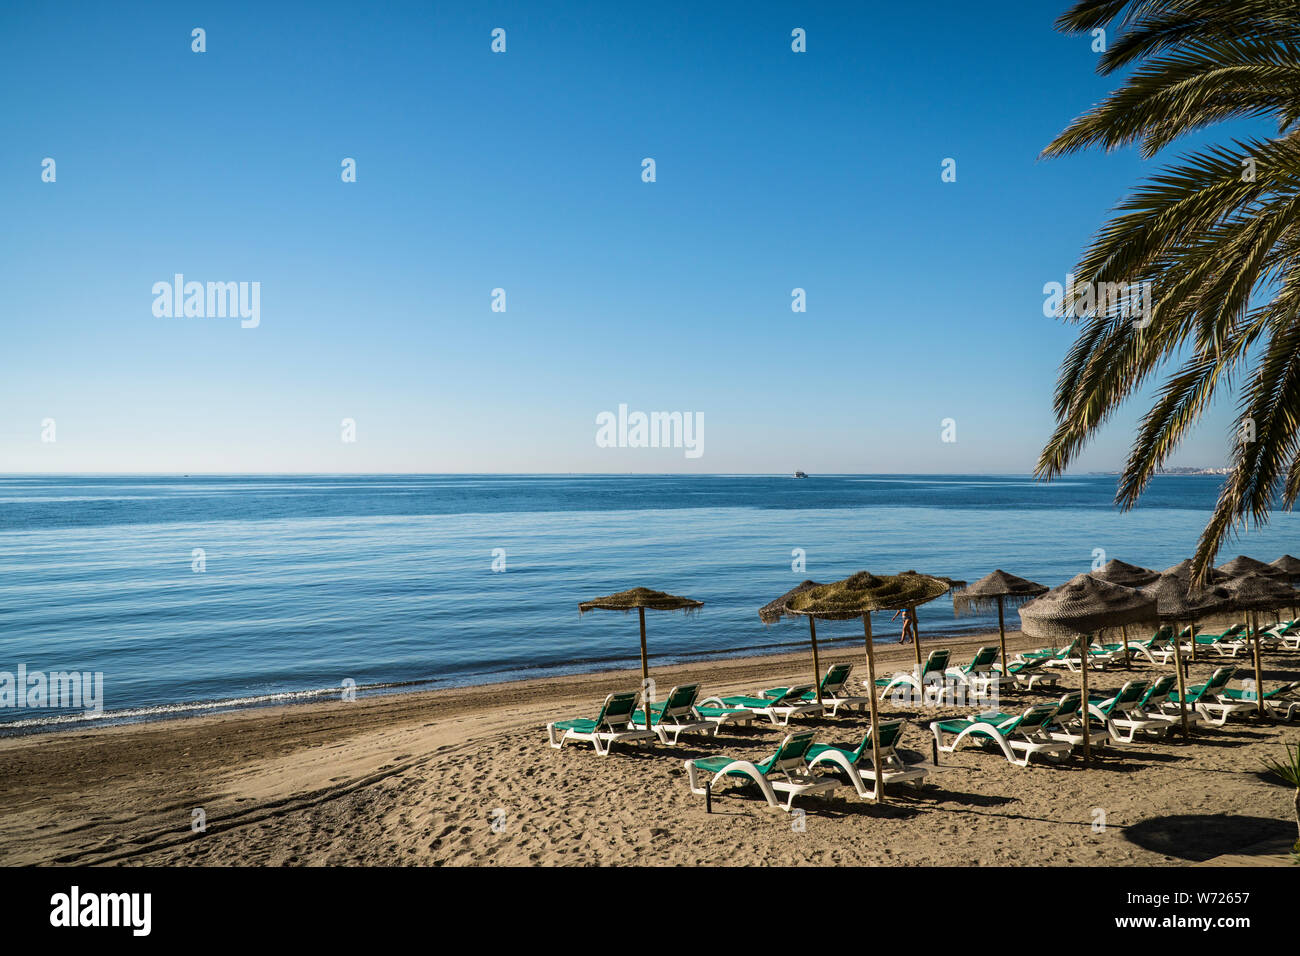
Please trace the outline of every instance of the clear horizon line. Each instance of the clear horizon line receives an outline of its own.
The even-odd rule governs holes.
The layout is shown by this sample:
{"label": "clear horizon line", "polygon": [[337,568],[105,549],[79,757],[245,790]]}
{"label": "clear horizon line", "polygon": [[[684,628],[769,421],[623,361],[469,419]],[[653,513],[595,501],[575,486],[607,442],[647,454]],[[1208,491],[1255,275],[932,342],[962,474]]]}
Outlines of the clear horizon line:
{"label": "clear horizon line", "polygon": [[[792,472],[637,472],[521,471],[303,471],[74,471],[66,472],[44,471],[22,471],[0,472],[0,477],[201,477],[317,476],[487,476],[518,477],[541,476],[620,477],[792,477]],[[1033,471],[879,471],[875,472],[828,472],[808,473],[807,477],[946,476],[1033,477]],[[1117,469],[1112,471],[1073,471],[1060,474],[1057,478],[1118,476],[1121,472]],[[1153,477],[1187,477],[1179,474],[1157,475]],[[1039,479],[1046,485],[1055,479]]]}

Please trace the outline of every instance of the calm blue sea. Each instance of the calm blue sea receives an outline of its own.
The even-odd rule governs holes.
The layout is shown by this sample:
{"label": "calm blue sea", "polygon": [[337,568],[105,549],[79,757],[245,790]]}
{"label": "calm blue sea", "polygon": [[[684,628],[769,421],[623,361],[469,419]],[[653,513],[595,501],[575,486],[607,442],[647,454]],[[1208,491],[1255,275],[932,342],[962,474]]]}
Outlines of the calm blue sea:
{"label": "calm blue sea", "polygon": [[[803,579],[832,580],[861,569],[883,572],[913,569],[973,580],[996,567],[1052,585],[1092,566],[1095,552],[1160,569],[1188,557],[1215,499],[1219,477],[1156,478],[1139,509],[1123,515],[1113,507],[1114,477],[1075,477],[1045,485],[1024,476],[774,476],[386,476],[0,477],[0,670],[103,672],[105,717],[135,719],[337,693],[346,679],[365,692],[481,682],[634,665],[638,659],[637,617],[601,611],[578,618],[578,601],[641,584],[705,601],[699,614],[648,614],[650,652],[659,662],[804,644],[806,629],[792,622],[765,629],[755,609]],[[1295,515],[1281,514],[1233,548],[1265,560],[1300,549]],[[920,609],[922,636],[989,627],[996,617],[955,618],[947,598]],[[0,726],[11,732],[85,719],[79,711],[0,708]],[[856,639],[860,623],[819,626],[819,637]],[[896,640],[897,624],[878,614],[877,636]],[[791,569],[795,548],[806,553],[806,573]],[[493,572],[494,549],[504,549],[505,571]]]}

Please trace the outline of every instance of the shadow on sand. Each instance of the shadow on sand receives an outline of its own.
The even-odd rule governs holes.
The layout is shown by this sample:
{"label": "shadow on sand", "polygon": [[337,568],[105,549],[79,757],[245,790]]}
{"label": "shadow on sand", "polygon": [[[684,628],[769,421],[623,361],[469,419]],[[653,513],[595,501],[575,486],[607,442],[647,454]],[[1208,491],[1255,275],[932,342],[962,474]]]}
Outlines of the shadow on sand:
{"label": "shadow on sand", "polygon": [[1148,819],[1125,828],[1124,837],[1131,842],[1150,851],[1194,862],[1201,862],[1221,855],[1248,853],[1251,846],[1266,841],[1276,841],[1296,834],[1294,822],[1268,818],[1234,815],[1171,815]]}

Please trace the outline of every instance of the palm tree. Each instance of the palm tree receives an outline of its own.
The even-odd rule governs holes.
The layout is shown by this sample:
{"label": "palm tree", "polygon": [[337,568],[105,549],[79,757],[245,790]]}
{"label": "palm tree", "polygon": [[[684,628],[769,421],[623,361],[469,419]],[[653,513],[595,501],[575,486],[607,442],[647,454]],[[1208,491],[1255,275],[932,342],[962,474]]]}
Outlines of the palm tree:
{"label": "palm tree", "polygon": [[[1267,770],[1271,771],[1285,782],[1295,788],[1294,803],[1298,830],[1300,830],[1300,743],[1293,751],[1284,744],[1284,759],[1280,761],[1266,759],[1264,763]],[[1300,839],[1298,839],[1293,849],[1300,858]]]}
{"label": "palm tree", "polygon": [[1081,325],[1079,337],[1062,363],[1054,403],[1057,424],[1037,463],[1036,475],[1049,480],[1062,472],[1114,411],[1133,393],[1170,365],[1140,426],[1118,486],[1117,504],[1132,508],[1149,481],[1218,394],[1239,388],[1240,419],[1228,475],[1194,557],[1194,578],[1202,581],[1224,539],[1250,519],[1262,524],[1276,505],[1289,510],[1300,495],[1300,5],[1293,0],[1081,0],[1057,20],[1057,29],[1074,34],[1109,28],[1123,32],[1098,61],[1101,74],[1130,70],[1121,87],[1066,128],[1043,152],[1053,158],[1095,146],[1110,150],[1136,143],[1147,158],[1189,133],[1232,118],[1267,118],[1276,123],[1277,134],[1204,148],[1159,171],[1120,204],[1095,237],[1074,272],[1084,289],[1149,290],[1149,313],[1135,314],[1132,296],[1088,295],[1066,302],[1064,314]]}

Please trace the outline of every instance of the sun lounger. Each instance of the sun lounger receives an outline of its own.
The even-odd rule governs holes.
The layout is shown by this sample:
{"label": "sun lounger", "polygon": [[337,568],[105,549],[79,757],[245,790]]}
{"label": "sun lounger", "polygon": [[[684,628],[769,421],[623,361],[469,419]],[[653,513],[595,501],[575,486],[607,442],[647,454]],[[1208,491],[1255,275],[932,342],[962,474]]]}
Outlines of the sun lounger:
{"label": "sun lounger", "polygon": [[1293,620],[1279,623],[1273,627],[1273,632],[1278,639],[1278,646],[1286,650],[1293,651],[1300,650],[1300,621]]}
{"label": "sun lounger", "polygon": [[784,694],[770,698],[757,695],[714,696],[702,701],[703,706],[722,708],[743,708],[767,717],[773,725],[788,726],[790,719],[797,716],[822,714],[824,707],[813,699],[809,701],[804,697],[813,690],[813,685],[804,684],[786,688]]}
{"label": "sun lounger", "polygon": [[[1169,696],[1176,688],[1177,677],[1173,674],[1166,674],[1153,682],[1145,692],[1132,712],[1141,719],[1158,720],[1173,725],[1181,720],[1176,705],[1170,710],[1165,709]],[[1198,726],[1202,721],[1201,716],[1188,707],[1187,716],[1189,727]]]}
{"label": "sun lounger", "polygon": [[[703,796],[721,781],[746,779],[757,786],[769,804],[789,812],[796,796],[827,793],[842,785],[837,779],[811,772],[806,764],[807,754],[813,743],[814,731],[806,730],[788,734],[770,757],[758,763],[723,756],[699,758],[685,762],[691,792]],[[714,775],[707,785],[700,781],[700,773]],[[787,794],[787,800],[783,806],[777,797],[777,792]]]}
{"label": "sun lounger", "polygon": [[978,714],[967,720],[934,721],[930,726],[939,750],[946,753],[956,752],[964,742],[991,743],[998,747],[1009,762],[1020,767],[1028,767],[1031,757],[1036,754],[1046,757],[1061,757],[1069,754],[1071,747],[1069,743],[1052,739],[1047,735],[1046,726],[1056,714],[1057,708],[1055,704],[1040,704],[1029,708],[1019,716],[997,713]]}
{"label": "sun lounger", "polygon": [[1016,687],[1032,690],[1039,684],[1050,687],[1055,687],[1059,682],[1058,675],[1046,670],[1046,658],[1033,658],[1024,660],[1013,660],[1006,665],[1006,672]]}
{"label": "sun lounger", "polygon": [[[1041,649],[1020,654],[1016,659],[1021,661],[1042,660],[1045,667],[1064,667],[1074,673],[1081,669],[1083,659],[1080,655],[1080,648],[1084,642],[1081,636],[1062,649]],[[1118,652],[1110,651],[1100,648],[1094,648],[1089,645],[1087,659],[1091,669],[1104,670],[1107,665],[1115,660]]]}
{"label": "sun lounger", "polygon": [[[1053,740],[1067,743],[1074,747],[1080,747],[1084,744],[1082,705],[1082,694],[1078,690],[1064,694],[1056,706],[1056,712],[1045,726],[1047,736]],[[1103,747],[1108,744],[1112,736],[1109,718],[1102,715],[1098,712],[1091,712],[1090,718],[1095,717],[1104,725],[1104,729],[1090,727],[1089,742],[1091,747]]]}
{"label": "sun lounger", "polygon": [[[1220,699],[1229,682],[1235,674],[1235,668],[1225,667],[1216,669],[1206,683],[1187,688],[1186,706],[1196,712],[1207,722],[1215,726],[1223,726],[1233,714],[1248,713],[1257,709],[1256,702],[1236,702],[1229,699]],[[1169,694],[1169,699],[1165,706],[1166,710],[1176,710],[1179,699],[1178,693],[1174,691]]]}
{"label": "sun lounger", "polygon": [[[853,668],[853,663],[842,662],[831,665],[827,670],[821,681],[821,701],[832,717],[836,717],[841,707],[850,710],[854,708],[864,714],[871,701],[868,697],[849,695],[846,691]],[[763,691],[761,695],[766,698],[782,697],[791,689],[787,687],[778,687]],[[801,698],[806,701],[816,702],[816,693],[810,690]]]}
{"label": "sun lounger", "polygon": [[1004,675],[996,669],[999,653],[998,645],[978,648],[970,663],[947,668],[946,674],[967,687],[972,694],[982,697],[990,694],[995,688],[1014,683],[1014,679]]}
{"label": "sun lounger", "polygon": [[[662,743],[669,744],[668,735],[672,734],[671,744],[676,745],[682,733],[702,733],[710,737],[716,732],[718,724],[696,713],[695,705],[700,689],[699,684],[673,686],[663,703],[650,703],[651,728]],[[646,728],[645,708],[634,711],[631,723],[636,728]]]}
{"label": "sun lounger", "polygon": [[[636,692],[611,694],[607,696],[595,719],[575,719],[548,723],[547,728],[550,746],[559,750],[569,741],[590,742],[598,754],[604,756],[609,754],[614,743],[638,743],[655,740],[655,734],[649,730],[633,728],[631,721],[640,695]],[[557,738],[557,731],[563,731],[562,735]]]}
{"label": "sun lounger", "polygon": [[[1153,664],[1167,664],[1175,657],[1172,642],[1173,628],[1167,625],[1160,628],[1147,639],[1131,639],[1126,643],[1130,658],[1139,657]],[[1102,649],[1112,653],[1119,652],[1122,656],[1126,644],[1100,644]]]}
{"label": "sun lounger", "polygon": [[[870,728],[856,748],[851,749],[824,744],[813,744],[806,754],[810,768],[820,765],[829,765],[843,770],[859,795],[865,799],[875,799],[878,794],[876,786],[877,775],[872,765],[872,747],[871,732]],[[879,722],[879,748],[885,784],[908,782],[919,789],[928,773],[928,768],[916,765],[907,765],[895,750],[906,721],[896,719]]]}
{"label": "sun lounger", "polygon": [[927,681],[929,685],[931,697],[940,696],[947,685],[946,674],[951,652],[946,649],[938,649],[930,652],[922,665],[919,676],[915,671],[907,672],[899,672],[888,678],[879,678],[874,682],[882,700],[895,690],[906,687],[911,689],[916,696],[917,702],[934,706],[941,704],[943,700],[928,700],[926,696]]}
{"label": "sun lounger", "polygon": [[1145,680],[1133,680],[1125,683],[1118,693],[1111,697],[1093,699],[1091,710],[1105,716],[1109,722],[1113,740],[1130,744],[1139,733],[1164,736],[1172,725],[1168,720],[1148,717],[1142,714],[1139,709],[1152,683]]}
{"label": "sun lounger", "polygon": [[748,726],[752,726],[754,720],[759,716],[751,709],[740,707],[710,706],[700,703],[695,706],[695,712],[701,719],[709,721],[715,725],[715,734],[729,724],[742,724]]}
{"label": "sun lounger", "polygon": [[[1276,718],[1289,721],[1300,715],[1300,681],[1292,681],[1262,693],[1265,710]],[[1225,687],[1219,696],[1222,701],[1233,703],[1254,703],[1257,699],[1255,689],[1237,689]]]}
{"label": "sun lounger", "polygon": [[[1196,633],[1194,640],[1198,652],[1204,650],[1212,651],[1220,657],[1235,658],[1249,649],[1249,643],[1244,625],[1238,624],[1223,632],[1215,634]],[[1191,652],[1192,642],[1184,642],[1182,648],[1183,652]]]}

